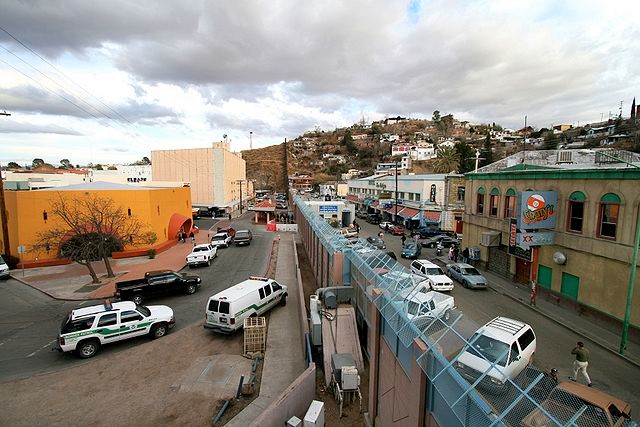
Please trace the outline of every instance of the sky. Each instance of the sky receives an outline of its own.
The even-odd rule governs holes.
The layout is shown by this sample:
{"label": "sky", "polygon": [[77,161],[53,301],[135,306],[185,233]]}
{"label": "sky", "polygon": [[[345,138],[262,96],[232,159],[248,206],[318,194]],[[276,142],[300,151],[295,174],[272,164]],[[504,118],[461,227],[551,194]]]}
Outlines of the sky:
{"label": "sky", "polygon": [[206,147],[226,137],[233,152],[273,145],[315,129],[330,131],[362,121],[369,122],[397,116],[430,120],[435,110],[472,123],[496,123],[513,130],[523,127],[525,115],[529,125],[539,128],[562,123],[579,125],[619,115],[628,116],[633,98],[640,95],[640,7],[636,1],[498,0],[422,0],[226,1],[178,0],[168,1],[4,0],[0,3],[0,111],[11,115],[0,115],[0,163],[30,164],[35,157],[57,166],[63,158],[74,164],[127,164],[151,155],[152,150]]}

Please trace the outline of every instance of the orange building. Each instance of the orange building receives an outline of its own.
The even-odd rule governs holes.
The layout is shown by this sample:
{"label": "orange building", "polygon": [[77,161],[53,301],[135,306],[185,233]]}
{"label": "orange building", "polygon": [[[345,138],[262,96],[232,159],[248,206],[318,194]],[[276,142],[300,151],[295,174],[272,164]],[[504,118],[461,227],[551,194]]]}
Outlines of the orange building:
{"label": "orange building", "polygon": [[58,251],[54,249],[43,253],[35,251],[32,246],[37,242],[39,233],[62,225],[61,220],[51,213],[53,203],[61,197],[67,201],[93,195],[113,200],[116,205],[124,208],[125,212],[134,216],[148,227],[144,230],[156,233],[157,239],[155,245],[144,247],[127,246],[124,251],[113,255],[115,257],[137,256],[143,254],[152,247],[161,250],[174,242],[180,229],[188,233],[192,230],[192,208],[190,187],[165,188],[153,188],[102,182],[93,182],[49,189],[26,191],[4,191],[5,197],[10,248],[6,248],[0,232],[0,254],[9,252],[14,256],[18,256],[18,246],[23,246],[26,251],[22,256],[26,268],[55,263]]}

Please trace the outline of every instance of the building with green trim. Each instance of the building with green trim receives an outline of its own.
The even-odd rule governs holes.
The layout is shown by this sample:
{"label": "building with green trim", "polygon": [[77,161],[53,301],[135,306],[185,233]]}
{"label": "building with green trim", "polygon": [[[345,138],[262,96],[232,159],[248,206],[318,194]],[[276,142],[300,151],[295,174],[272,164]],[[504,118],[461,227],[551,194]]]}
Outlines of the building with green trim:
{"label": "building with green trim", "polygon": [[[538,289],[552,294],[580,309],[591,309],[619,322],[624,318],[640,201],[640,154],[621,150],[544,150],[518,153],[466,175],[466,185],[463,246],[479,248],[479,265],[521,283],[527,284],[532,278],[537,277]],[[552,191],[557,193],[556,222],[553,232],[553,244],[538,246],[536,259],[528,262],[509,253],[511,218],[515,217],[518,204],[518,194],[523,191]],[[640,288],[637,275],[632,305],[631,325],[640,326]]]}

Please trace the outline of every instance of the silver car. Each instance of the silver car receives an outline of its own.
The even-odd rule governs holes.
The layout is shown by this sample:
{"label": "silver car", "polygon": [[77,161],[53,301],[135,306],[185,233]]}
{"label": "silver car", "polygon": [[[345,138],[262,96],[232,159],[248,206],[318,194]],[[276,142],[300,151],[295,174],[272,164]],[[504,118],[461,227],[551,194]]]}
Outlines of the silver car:
{"label": "silver car", "polygon": [[465,263],[453,263],[451,264],[447,264],[446,269],[448,276],[457,281],[465,287],[472,288],[487,288],[487,279],[474,267]]}

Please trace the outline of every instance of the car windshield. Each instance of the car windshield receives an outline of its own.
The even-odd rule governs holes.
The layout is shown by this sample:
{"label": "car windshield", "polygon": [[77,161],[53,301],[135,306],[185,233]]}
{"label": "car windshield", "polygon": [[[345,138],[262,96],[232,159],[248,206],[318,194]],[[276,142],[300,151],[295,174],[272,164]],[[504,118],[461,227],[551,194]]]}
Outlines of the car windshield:
{"label": "car windshield", "polygon": [[480,357],[484,356],[491,363],[496,362],[501,356],[501,360],[497,364],[504,366],[506,362],[509,347],[506,343],[498,341],[492,338],[477,333],[471,338],[470,342],[473,342],[473,345],[469,347],[468,351],[472,354]]}
{"label": "car windshield", "polygon": [[151,312],[149,308],[145,306],[141,305],[137,305],[136,308],[137,311],[147,317],[151,315]]}
{"label": "car windshield", "polygon": [[243,232],[241,231],[236,233],[236,238],[241,238],[250,236],[248,232]]}
{"label": "car windshield", "polygon": [[438,267],[428,267],[426,270],[426,274],[429,275],[442,275],[444,274],[440,268]]}
{"label": "car windshield", "polygon": [[206,247],[195,247],[193,250],[193,252],[207,251],[209,249]]}
{"label": "car windshield", "polygon": [[475,268],[471,267],[467,268],[461,268],[461,271],[463,275],[468,275],[479,276],[480,274]]}
{"label": "car windshield", "polygon": [[220,234],[222,235],[215,235],[213,238],[213,240],[224,240],[226,239],[226,235],[224,234]]}
{"label": "car windshield", "polygon": [[415,250],[417,247],[417,245],[413,243],[408,243],[410,244],[406,244],[405,249],[408,250]]}

